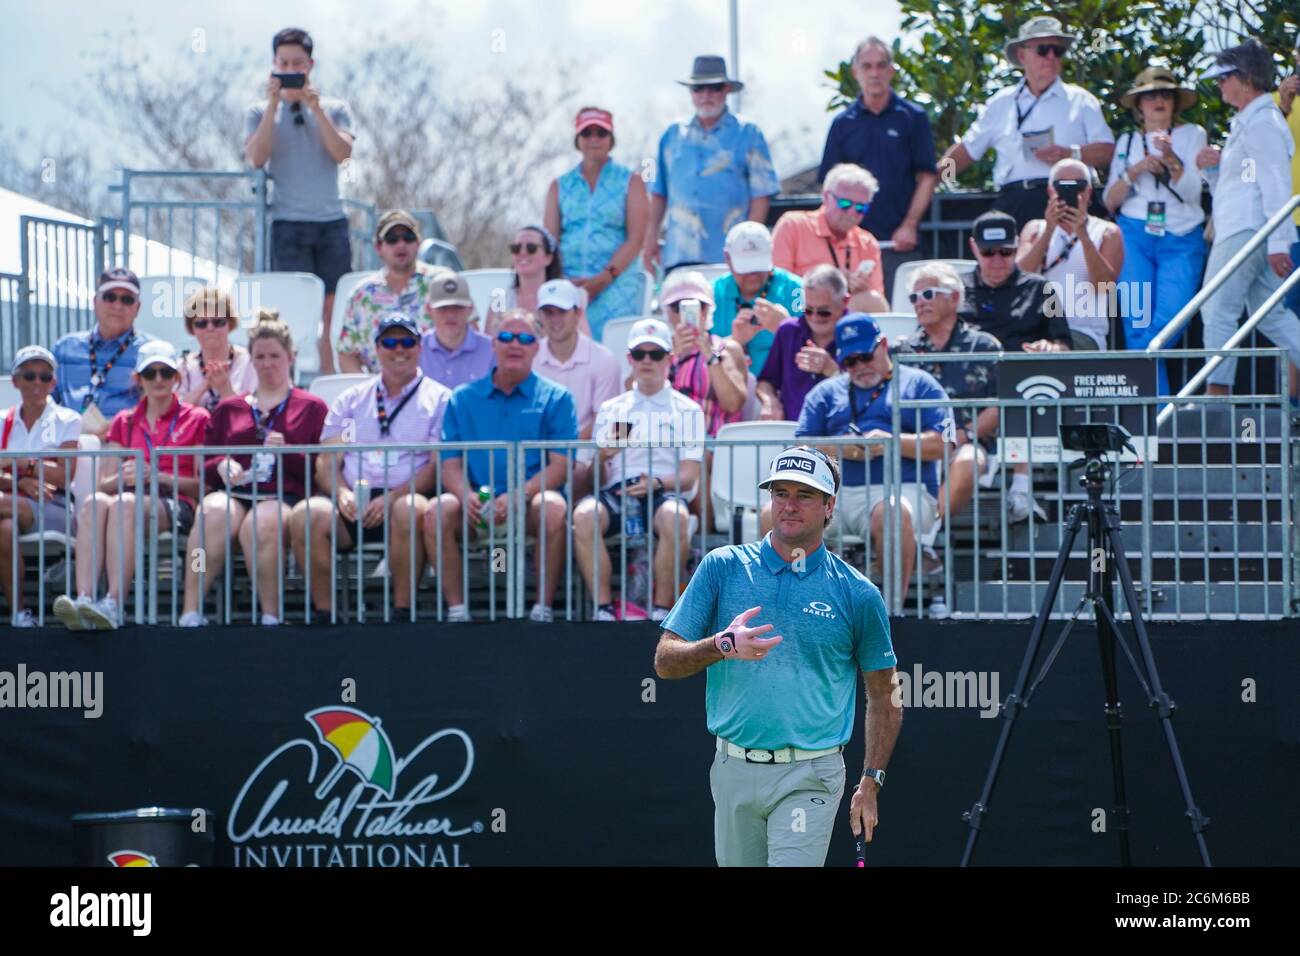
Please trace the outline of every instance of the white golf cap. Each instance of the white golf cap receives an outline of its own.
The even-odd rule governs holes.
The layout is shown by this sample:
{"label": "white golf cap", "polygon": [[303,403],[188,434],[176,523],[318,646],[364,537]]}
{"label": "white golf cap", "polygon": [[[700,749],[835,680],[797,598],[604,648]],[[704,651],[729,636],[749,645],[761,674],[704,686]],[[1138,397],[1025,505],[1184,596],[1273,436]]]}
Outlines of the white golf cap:
{"label": "white golf cap", "polygon": [[752,221],[743,221],[732,227],[726,237],[724,249],[729,256],[732,271],[737,274],[771,272],[773,268],[771,232],[762,224]]}
{"label": "white golf cap", "polygon": [[57,363],[52,353],[44,347],[39,345],[29,345],[18,350],[11,366],[11,372],[16,373],[21,366],[30,361],[39,360],[48,363],[52,370],[57,367]]}
{"label": "white golf cap", "polygon": [[538,290],[537,302],[538,308],[545,306],[551,306],[567,311],[579,307],[581,298],[579,289],[572,283],[564,279],[554,279],[543,283]]}
{"label": "white golf cap", "polygon": [[666,351],[672,352],[672,335],[670,329],[662,320],[647,318],[634,323],[630,331],[627,345],[628,350],[647,343],[656,344]]}
{"label": "white golf cap", "polygon": [[832,497],[837,494],[836,481],[826,457],[821,453],[806,447],[784,450],[774,458],[768,478],[758,484],[760,489],[769,490],[774,483],[780,481],[791,481],[803,484]]}
{"label": "white golf cap", "polygon": [[150,366],[157,364],[163,364],[174,370],[179,370],[181,363],[180,357],[174,346],[167,342],[155,339],[140,346],[134,368],[135,373],[140,373]]}

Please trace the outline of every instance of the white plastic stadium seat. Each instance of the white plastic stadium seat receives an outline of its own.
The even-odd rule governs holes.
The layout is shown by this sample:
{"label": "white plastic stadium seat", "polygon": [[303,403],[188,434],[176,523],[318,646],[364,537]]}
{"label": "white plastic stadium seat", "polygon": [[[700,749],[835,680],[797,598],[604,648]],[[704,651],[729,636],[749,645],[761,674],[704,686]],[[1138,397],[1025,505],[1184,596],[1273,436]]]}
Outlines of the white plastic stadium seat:
{"label": "white plastic stadium seat", "polygon": [[651,315],[654,303],[655,287],[654,276],[643,269],[639,270],[642,281],[642,290],[641,315]]}
{"label": "white plastic stadium seat", "polygon": [[253,325],[258,308],[272,308],[278,311],[281,319],[289,326],[297,351],[296,369],[300,375],[313,376],[319,369],[319,358],[316,346],[325,297],[324,282],[316,275],[300,272],[245,273],[236,280],[233,292],[245,331]]}
{"label": "white plastic stadium seat", "polygon": [[[365,270],[345,273],[337,282],[334,301],[331,311],[331,348],[334,352],[335,362],[337,368],[337,352],[336,345],[347,308],[353,293],[361,282],[368,277],[375,274],[375,270]],[[323,327],[318,327],[318,337],[323,331]]]}
{"label": "white plastic stadium seat", "polygon": [[348,388],[354,385],[369,381],[373,376],[361,373],[343,373],[319,376],[313,379],[308,388],[310,393],[319,397],[328,405],[332,406],[339,395]]}
{"label": "white plastic stadium seat", "polygon": [[895,346],[902,340],[914,332],[919,325],[915,313],[911,312],[902,313],[890,312],[888,313],[871,313],[870,317],[877,322],[891,347]]}
{"label": "white plastic stadium seat", "polygon": [[601,338],[600,342],[615,358],[620,364],[621,369],[625,363],[625,356],[631,329],[634,323],[641,320],[644,316],[627,316],[608,320],[601,331]]}
{"label": "white plastic stadium seat", "polygon": [[715,448],[710,481],[710,497],[715,516],[715,529],[726,532],[733,508],[761,508],[761,498],[758,483],[769,472],[772,461],[781,450],[795,443],[796,421],[748,421],[723,425],[716,434],[716,440],[737,440],[752,443],[754,447],[735,446]]}
{"label": "white plastic stadium seat", "polygon": [[21,394],[9,375],[0,375],[0,411],[6,410],[20,403],[22,400]]}
{"label": "white plastic stadium seat", "polygon": [[481,321],[485,321],[492,305],[494,290],[501,290],[497,302],[503,305],[505,292],[513,287],[514,279],[513,270],[506,268],[489,268],[483,269],[468,270],[461,273],[467,282],[476,312]]}
{"label": "white plastic stadium seat", "polygon": [[937,260],[926,260],[904,263],[896,268],[893,277],[893,288],[891,294],[891,309],[896,313],[914,313],[915,311],[908,299],[909,289],[912,274],[924,265],[937,262],[949,265],[961,276],[974,272],[977,262],[969,259],[939,259]]}
{"label": "white plastic stadium seat", "polygon": [[679,273],[684,273],[694,271],[701,273],[710,284],[720,277],[729,274],[730,269],[725,262],[710,264],[701,264],[678,267],[672,270],[665,276],[664,285],[668,285],[672,278]]}
{"label": "white plastic stadium seat", "polygon": [[158,274],[140,277],[141,289],[141,306],[134,325],[135,329],[170,343],[179,350],[193,350],[198,347],[192,336],[187,332],[183,318],[183,309],[186,298],[193,292],[208,285],[205,280],[190,276],[175,276]]}

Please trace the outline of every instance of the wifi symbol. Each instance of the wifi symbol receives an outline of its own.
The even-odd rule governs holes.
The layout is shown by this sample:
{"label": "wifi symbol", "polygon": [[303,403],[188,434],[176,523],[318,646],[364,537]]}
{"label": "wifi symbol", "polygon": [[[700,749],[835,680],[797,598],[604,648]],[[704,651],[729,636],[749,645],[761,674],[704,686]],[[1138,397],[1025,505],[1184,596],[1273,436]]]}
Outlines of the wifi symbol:
{"label": "wifi symbol", "polygon": [[[1050,375],[1038,375],[1024,379],[1016,385],[1016,389],[1025,399],[1050,401],[1055,402],[1061,398],[1067,387],[1064,382]],[[1040,408],[1036,411],[1041,415],[1046,413],[1046,409]]]}

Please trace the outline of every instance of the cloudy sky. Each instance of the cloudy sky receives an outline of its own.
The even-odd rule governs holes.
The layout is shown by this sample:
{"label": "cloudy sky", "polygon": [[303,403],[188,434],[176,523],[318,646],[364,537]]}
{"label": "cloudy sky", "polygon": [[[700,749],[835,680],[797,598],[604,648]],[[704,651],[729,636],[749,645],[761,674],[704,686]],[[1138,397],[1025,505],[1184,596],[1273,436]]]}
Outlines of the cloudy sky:
{"label": "cloudy sky", "polygon": [[[93,117],[81,115],[70,105],[82,100],[82,75],[94,67],[93,57],[103,49],[103,37],[129,28],[161,69],[186,70],[195,36],[201,37],[205,57],[233,56],[246,47],[261,52],[277,29],[292,24],[309,29],[316,42],[317,69],[327,80],[329,57],[363,46],[368,28],[384,26],[373,11],[382,10],[389,21],[412,24],[457,82],[473,85],[544,71],[559,57],[579,65],[577,104],[595,101],[657,133],[668,120],[689,110],[689,95],[672,81],[688,73],[693,54],[704,52],[728,53],[728,0],[456,0],[387,0],[377,5],[331,0],[268,3],[234,0],[216,4],[73,0],[43,4],[0,2],[9,41],[0,64],[0,89],[6,90],[0,120],[7,130],[24,129],[33,145],[49,142],[63,130],[92,142],[106,134]],[[849,55],[857,37],[874,32],[890,40],[897,34],[898,8],[892,0],[872,4],[819,0],[793,5],[781,0],[740,0],[740,75],[747,84],[740,111],[759,122],[772,139],[777,171],[786,176],[818,161],[830,115],[824,110],[831,93],[821,72]]]}

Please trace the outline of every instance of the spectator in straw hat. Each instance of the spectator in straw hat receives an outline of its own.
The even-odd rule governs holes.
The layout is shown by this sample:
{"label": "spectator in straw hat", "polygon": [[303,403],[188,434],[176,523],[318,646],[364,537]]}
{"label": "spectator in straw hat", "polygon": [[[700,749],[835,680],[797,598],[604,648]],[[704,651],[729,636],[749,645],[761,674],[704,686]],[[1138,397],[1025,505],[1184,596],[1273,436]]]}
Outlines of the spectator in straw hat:
{"label": "spectator in straw hat", "polygon": [[957,175],[977,161],[991,148],[997,153],[993,179],[999,192],[993,208],[1013,214],[1019,228],[1044,214],[1048,201],[1047,188],[1050,169],[1057,161],[1072,157],[1098,169],[1109,163],[1114,150],[1114,138],[1103,117],[1099,101],[1088,91],[1060,80],[1063,59],[1076,37],[1066,32],[1060,21],[1050,15],[1031,18],[1003,48],[1008,60],[1025,72],[1022,80],[995,93],[971,128],[946,151],[940,163],[940,175]]}
{"label": "spectator in straw hat", "polygon": [[[1133,85],[1120,99],[1120,105],[1132,112],[1139,128],[1120,137],[1104,197],[1105,206],[1116,218],[1124,240],[1125,255],[1119,278],[1127,307],[1122,311],[1127,349],[1144,349],[1196,292],[1205,261],[1204,214],[1201,204],[1203,177],[1195,165],[1196,156],[1207,144],[1206,132],[1200,125],[1178,122],[1179,115],[1196,103],[1197,93],[1179,83],[1170,69],[1150,66],[1139,73]],[[1159,394],[1169,392],[1163,360],[1158,366]]]}
{"label": "spectator in straw hat", "polygon": [[[664,132],[659,142],[655,175],[650,184],[651,206],[643,253],[646,268],[653,271],[662,258],[665,273],[680,265],[722,262],[724,239],[733,225],[746,219],[764,222],[773,196],[781,190],[765,139],[757,125],[728,112],[726,95],[741,90],[744,84],[727,76],[725,60],[719,55],[696,56],[691,76],[678,82],[690,88],[695,114],[689,121],[675,123]],[[665,231],[662,254],[658,245],[661,227]]]}

